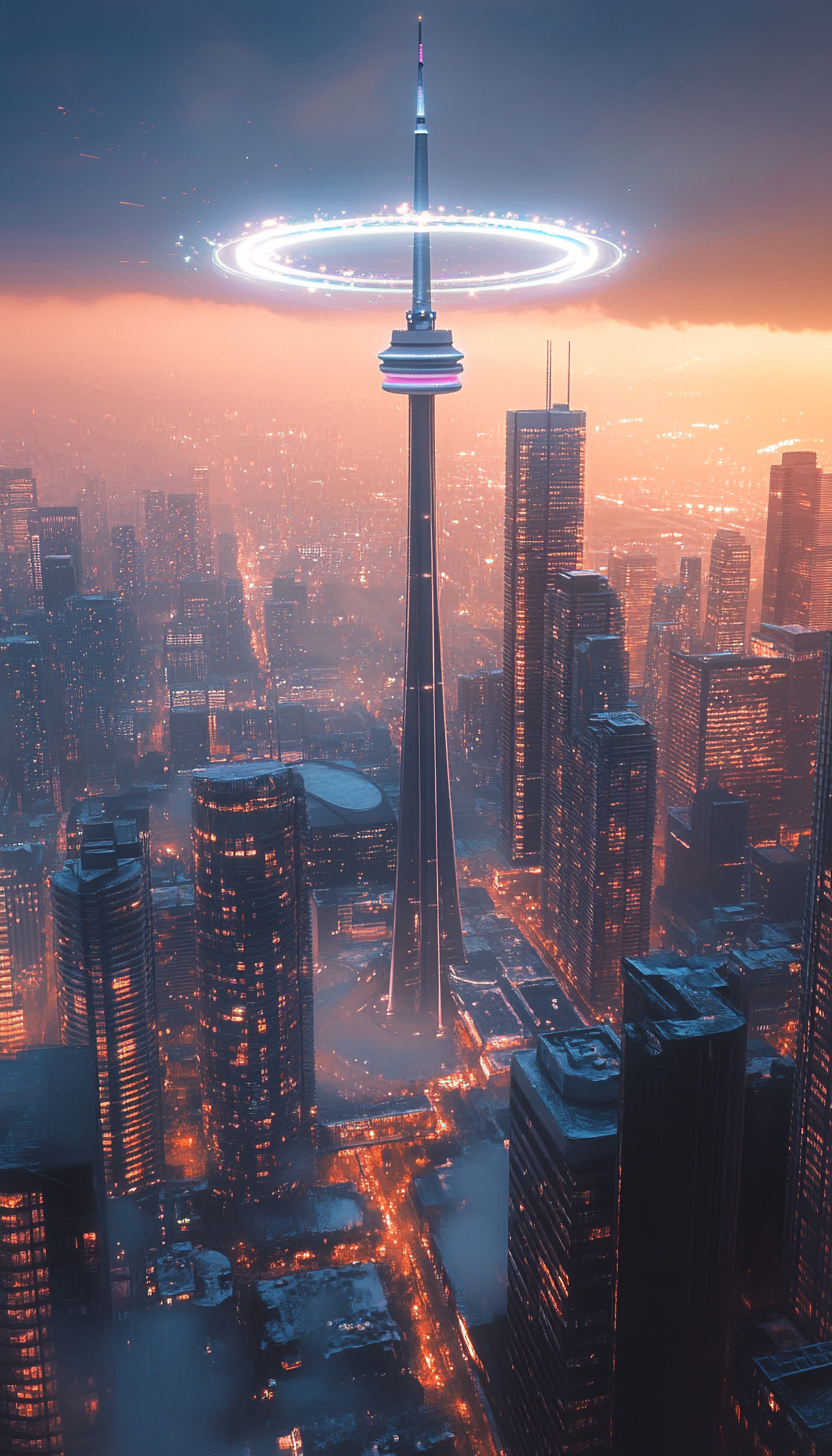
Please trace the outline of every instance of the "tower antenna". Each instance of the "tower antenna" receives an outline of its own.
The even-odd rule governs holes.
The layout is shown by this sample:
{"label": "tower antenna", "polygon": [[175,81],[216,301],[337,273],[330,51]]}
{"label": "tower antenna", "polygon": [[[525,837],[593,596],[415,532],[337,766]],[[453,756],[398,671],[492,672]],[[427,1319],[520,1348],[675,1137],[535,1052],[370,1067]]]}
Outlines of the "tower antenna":
{"label": "tower antenna", "polygon": [[547,340],[546,369],[546,408],[547,412],[551,410],[552,398],[552,340]]}
{"label": "tower antenna", "polygon": [[572,357],[571,339],[568,343],[567,378],[567,409],[571,409],[571,379]]}

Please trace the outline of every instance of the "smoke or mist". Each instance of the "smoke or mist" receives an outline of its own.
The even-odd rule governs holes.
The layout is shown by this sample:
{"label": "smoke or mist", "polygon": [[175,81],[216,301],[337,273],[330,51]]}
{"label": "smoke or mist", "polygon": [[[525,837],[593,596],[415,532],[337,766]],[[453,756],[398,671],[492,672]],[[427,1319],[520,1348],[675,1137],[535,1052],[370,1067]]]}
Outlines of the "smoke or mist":
{"label": "smoke or mist", "polygon": [[471,1148],[456,1162],[447,1179],[449,1192],[462,1205],[444,1218],[437,1242],[461,1312],[469,1326],[476,1326],[506,1312],[506,1287],[508,1176],[508,1151],[502,1143],[483,1144]]}

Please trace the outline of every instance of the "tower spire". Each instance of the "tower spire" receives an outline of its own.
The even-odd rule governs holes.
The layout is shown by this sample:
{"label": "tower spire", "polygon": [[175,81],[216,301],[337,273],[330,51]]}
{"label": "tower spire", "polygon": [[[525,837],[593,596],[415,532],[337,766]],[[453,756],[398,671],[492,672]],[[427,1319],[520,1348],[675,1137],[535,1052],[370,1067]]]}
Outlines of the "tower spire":
{"label": "tower spire", "polygon": [[[428,162],[428,134],[425,116],[423,69],[422,23],[420,17],[418,25],[418,50],[414,173],[414,213],[417,218],[426,217],[429,211]],[[426,229],[414,231],[412,308],[408,316],[408,329],[432,329],[436,318],[431,308],[430,237]]]}

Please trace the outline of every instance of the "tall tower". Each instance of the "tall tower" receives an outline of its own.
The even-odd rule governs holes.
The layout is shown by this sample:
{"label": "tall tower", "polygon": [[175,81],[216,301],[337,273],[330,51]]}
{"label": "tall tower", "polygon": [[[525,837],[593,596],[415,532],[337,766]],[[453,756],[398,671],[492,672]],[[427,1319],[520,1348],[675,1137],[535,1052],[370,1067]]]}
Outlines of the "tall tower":
{"label": "tall tower", "polygon": [[742,533],[734,528],[721,528],[714,538],[711,550],[704,641],[706,650],[719,653],[728,652],[742,654],[745,650],[746,626],[750,580],[751,550]]}
{"label": "tall tower", "polygon": [[502,847],[513,864],[537,864],[541,854],[542,759],[544,730],[544,615],[547,589],[554,586],[559,573],[582,567],[586,415],[559,403],[551,406],[547,397],[547,410],[510,411],[507,416],[505,535],[502,745]]}
{"label": "tall tower", "polygon": [[762,599],[762,623],[777,625],[798,625],[805,628],[826,629],[832,626],[832,476],[818,468],[816,453],[807,451],[784,452],[780,465],[771,466]]}
{"label": "tall tower", "polygon": [[431,302],[427,129],[425,119],[421,26],[420,22],[415,136],[413,278],[412,305],[405,330],[393,330],[391,345],[380,355],[384,390],[409,396],[408,568],[404,696],[398,850],[388,1014],[428,1015],[442,1028],[441,963],[463,957],[451,808],[440,643],[435,505],[435,396],[458,391],[461,354],[453,346],[451,331],[437,330]]}

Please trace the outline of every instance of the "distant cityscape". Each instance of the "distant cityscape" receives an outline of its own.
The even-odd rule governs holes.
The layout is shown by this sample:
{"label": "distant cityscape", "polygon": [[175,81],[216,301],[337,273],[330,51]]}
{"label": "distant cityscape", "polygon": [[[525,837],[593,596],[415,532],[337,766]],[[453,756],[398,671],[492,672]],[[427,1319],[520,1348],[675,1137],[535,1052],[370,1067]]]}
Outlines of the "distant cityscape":
{"label": "distant cityscape", "polygon": [[[397,460],[367,440],[360,469],[339,440],[296,439],[288,426],[251,443],[251,460],[205,448],[185,476],[136,476],[129,502],[87,469],[39,496],[36,447],[0,469],[0,1455],[365,1456],[832,1456],[832,477],[812,450],[777,450],[764,527],[699,516],[586,506],[586,411],[547,395],[507,414],[505,482],[493,470],[495,420],[482,455],[459,455],[451,491],[435,452],[436,398],[460,390],[463,356],[432,310],[429,232],[415,230],[412,306],[380,357],[383,387],[403,410]],[[427,142],[420,30],[413,211],[428,216]],[[364,491],[364,470],[402,474],[407,449],[407,525],[398,486]]]}

